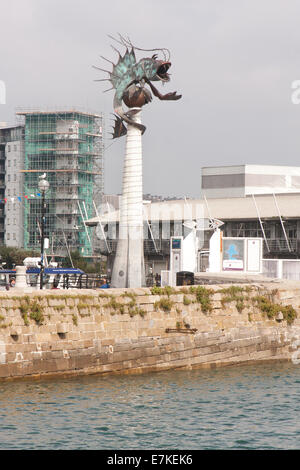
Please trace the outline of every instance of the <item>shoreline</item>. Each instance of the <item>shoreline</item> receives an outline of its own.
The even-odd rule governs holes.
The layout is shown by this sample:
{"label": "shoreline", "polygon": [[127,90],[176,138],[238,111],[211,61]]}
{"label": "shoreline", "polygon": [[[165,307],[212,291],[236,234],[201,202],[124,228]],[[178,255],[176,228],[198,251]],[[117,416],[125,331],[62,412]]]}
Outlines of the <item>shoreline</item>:
{"label": "shoreline", "polygon": [[124,370],[108,372],[88,371],[65,371],[53,373],[44,373],[19,377],[20,376],[0,378],[0,384],[15,382],[24,382],[50,381],[64,379],[70,379],[82,377],[89,377],[96,376],[100,377],[115,376],[131,376],[144,375],[163,372],[174,371],[185,371],[208,370],[238,367],[267,364],[292,363],[291,359],[283,358],[277,358],[273,359],[269,358],[270,359],[249,360],[233,363],[222,363],[218,364],[214,363],[210,364],[205,364],[193,367],[189,366],[185,366],[165,368],[148,368],[144,370],[140,369],[136,370]]}

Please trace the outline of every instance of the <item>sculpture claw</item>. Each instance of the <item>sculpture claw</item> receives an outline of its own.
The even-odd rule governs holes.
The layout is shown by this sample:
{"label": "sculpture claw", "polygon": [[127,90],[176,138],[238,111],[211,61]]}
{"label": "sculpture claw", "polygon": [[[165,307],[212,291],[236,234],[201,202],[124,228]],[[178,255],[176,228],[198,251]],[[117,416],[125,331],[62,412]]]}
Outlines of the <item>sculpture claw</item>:
{"label": "sculpture claw", "polygon": [[181,95],[177,95],[177,92],[171,92],[164,95],[161,94],[158,90],[151,82],[152,81],[147,80],[147,82],[151,89],[154,95],[160,99],[161,100],[178,100],[183,96]]}
{"label": "sculpture claw", "polygon": [[177,95],[177,91],[173,92],[167,94],[163,96],[163,100],[178,100],[183,96],[181,95]]}

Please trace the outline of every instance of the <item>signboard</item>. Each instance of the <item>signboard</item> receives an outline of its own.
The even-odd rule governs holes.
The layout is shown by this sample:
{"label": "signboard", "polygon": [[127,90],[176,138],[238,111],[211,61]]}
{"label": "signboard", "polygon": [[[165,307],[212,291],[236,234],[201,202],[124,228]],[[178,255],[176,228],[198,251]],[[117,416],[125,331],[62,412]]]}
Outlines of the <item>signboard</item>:
{"label": "signboard", "polygon": [[178,238],[172,238],[172,249],[179,249],[180,251],[181,247],[181,240],[180,238],[176,239]]}
{"label": "signboard", "polygon": [[176,285],[176,274],[177,272],[182,271],[182,245],[183,245],[182,241],[183,237],[171,237],[170,250],[170,262],[171,280],[172,284],[169,285],[177,286]]}
{"label": "signboard", "polygon": [[260,254],[261,250],[261,246],[260,239],[248,239],[247,242],[247,271],[252,272],[256,272],[260,271],[261,267],[261,258]]}
{"label": "signboard", "polygon": [[223,241],[223,270],[227,271],[229,270],[233,270],[244,271],[244,240],[226,239],[226,237]]}

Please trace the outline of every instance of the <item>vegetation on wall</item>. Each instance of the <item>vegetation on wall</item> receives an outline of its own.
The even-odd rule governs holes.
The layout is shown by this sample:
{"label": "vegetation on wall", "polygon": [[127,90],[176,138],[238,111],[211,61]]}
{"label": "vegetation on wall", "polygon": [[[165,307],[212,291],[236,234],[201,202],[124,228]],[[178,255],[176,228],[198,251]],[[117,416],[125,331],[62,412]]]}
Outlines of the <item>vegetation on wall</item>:
{"label": "vegetation on wall", "polygon": [[223,296],[221,301],[223,308],[227,304],[233,302],[235,302],[236,307],[239,312],[241,314],[245,307],[245,300],[248,300],[248,297],[245,298],[244,288],[239,286],[235,286],[233,285],[228,288],[222,289],[219,291]]}
{"label": "vegetation on wall", "polygon": [[165,312],[170,312],[172,308],[173,304],[173,302],[167,297],[162,297],[160,300],[154,303],[154,307],[156,311],[159,309],[164,311]]}
{"label": "vegetation on wall", "polygon": [[[220,302],[224,309],[227,304],[233,302],[238,312],[243,313],[245,309],[249,322],[253,321],[252,315],[259,312],[268,319],[279,321],[285,320],[290,326],[297,317],[297,313],[292,305],[282,305],[276,301],[277,290],[270,291],[248,286],[244,287],[232,285],[226,288],[215,290],[202,286],[191,286],[176,290],[170,287],[158,288],[153,288],[151,292],[159,298],[153,303],[154,310],[168,313],[175,309],[178,315],[182,313],[182,305],[194,309],[193,304],[200,304],[202,312],[206,314],[211,313],[214,307],[214,302]],[[139,296],[132,292],[126,291],[117,297],[112,294],[105,293],[76,295],[62,292],[58,294],[37,295],[31,296],[25,295],[4,297],[18,302],[12,306],[0,306],[2,311],[19,310],[25,325],[30,325],[30,319],[38,325],[44,324],[45,318],[50,316],[46,309],[49,307],[65,316],[69,309],[74,324],[78,325],[78,317],[90,316],[95,310],[101,311],[109,309],[111,315],[120,314],[128,314],[131,318],[137,315],[144,317],[148,310],[139,304]],[[0,328],[6,318],[0,314]],[[222,294],[216,300],[213,294]]]}
{"label": "vegetation on wall", "polygon": [[286,320],[288,325],[291,325],[297,317],[297,313],[295,309],[291,305],[283,306],[279,304],[273,302],[266,296],[261,295],[253,298],[253,302],[256,307],[266,316],[270,319],[276,319],[279,313],[281,312],[284,320]]}

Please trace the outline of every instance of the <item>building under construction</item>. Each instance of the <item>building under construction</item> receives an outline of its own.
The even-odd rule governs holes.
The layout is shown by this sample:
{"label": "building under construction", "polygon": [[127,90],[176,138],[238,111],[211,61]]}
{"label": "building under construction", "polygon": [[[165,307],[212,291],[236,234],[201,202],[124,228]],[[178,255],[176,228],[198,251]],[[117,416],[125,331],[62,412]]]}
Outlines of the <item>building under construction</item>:
{"label": "building under construction", "polygon": [[47,204],[45,222],[45,236],[49,238],[49,249],[47,253],[56,257],[66,256],[68,252],[78,250],[82,256],[91,256],[93,251],[93,243],[91,229],[85,226],[84,221],[88,219],[95,213],[95,208],[100,204],[103,191],[103,116],[75,110],[53,111],[29,111],[23,110],[16,113],[22,119],[25,126],[25,145],[23,174],[24,186],[24,194],[27,199],[24,205],[24,249],[40,249],[40,219],[42,202],[40,197],[35,197],[39,192],[38,185],[40,176],[45,173],[50,186],[46,194]]}

